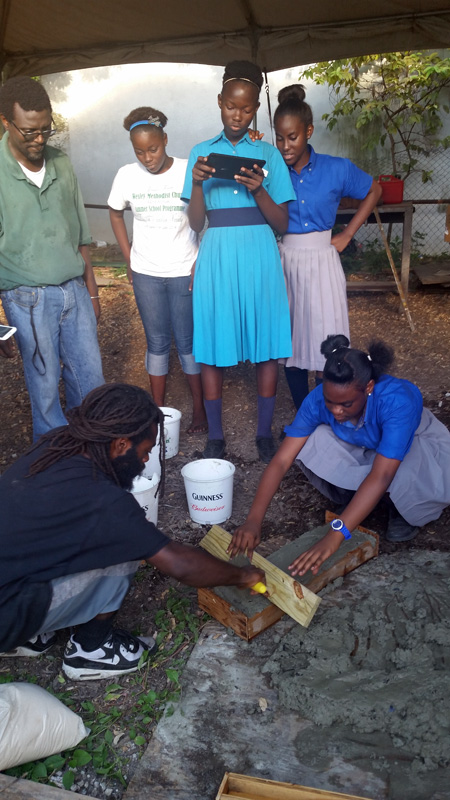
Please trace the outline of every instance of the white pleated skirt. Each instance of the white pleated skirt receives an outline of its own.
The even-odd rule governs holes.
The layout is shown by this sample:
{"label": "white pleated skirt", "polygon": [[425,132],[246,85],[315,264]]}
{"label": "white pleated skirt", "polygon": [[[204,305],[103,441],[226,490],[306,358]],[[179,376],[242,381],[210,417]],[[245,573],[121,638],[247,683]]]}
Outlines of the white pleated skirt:
{"label": "white pleated skirt", "polygon": [[331,231],[303,234],[286,234],[279,246],[289,302],[291,324],[293,356],[282,362],[288,367],[296,367],[313,371],[323,371],[325,360],[320,351],[321,342],[330,334],[345,334],[349,339],[349,327],[345,277],[337,250],[331,243]]}
{"label": "white pleated skirt", "polygon": [[[388,489],[390,497],[398,511],[411,525],[422,526],[433,520],[438,519],[444,509],[450,505],[450,431],[427,409],[423,409],[421,420],[410,449],[403,460]],[[330,496],[323,481],[330,483],[343,489],[356,490],[371,470],[376,455],[376,451],[350,444],[338,438],[329,425],[320,425],[308,439],[297,458],[300,468],[303,464],[315,475],[307,477],[325,496]]]}

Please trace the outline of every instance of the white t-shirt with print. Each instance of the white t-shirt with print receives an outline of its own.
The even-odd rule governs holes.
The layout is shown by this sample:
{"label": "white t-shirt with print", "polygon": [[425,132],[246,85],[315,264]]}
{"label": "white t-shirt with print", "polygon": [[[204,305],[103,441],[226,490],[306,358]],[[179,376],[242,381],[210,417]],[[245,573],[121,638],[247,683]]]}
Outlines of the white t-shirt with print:
{"label": "white t-shirt with print", "polygon": [[180,277],[189,275],[198,251],[198,235],[190,228],[187,213],[187,204],[180,199],[185,177],[187,160],[174,158],[171,168],[162,174],[154,175],[138,162],[126,165],[119,170],[114,180],[107,204],[114,210],[121,210],[130,207],[133,214],[133,240],[131,254],[131,270],[144,274],[161,277]]}

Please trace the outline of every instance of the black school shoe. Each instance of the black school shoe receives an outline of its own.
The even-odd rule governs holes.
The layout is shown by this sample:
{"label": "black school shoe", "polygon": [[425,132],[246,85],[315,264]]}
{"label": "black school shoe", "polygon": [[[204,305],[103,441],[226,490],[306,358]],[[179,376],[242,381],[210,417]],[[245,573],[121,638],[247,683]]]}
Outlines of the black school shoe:
{"label": "black school shoe", "polygon": [[140,638],[120,629],[114,629],[100,646],[93,651],[85,651],[79,643],[71,636],[64,652],[62,668],[67,677],[73,680],[97,680],[134,672],[138,669],[140,660],[146,650],[150,654],[157,649],[156,641],[150,637]]}
{"label": "black school shoe", "polygon": [[55,632],[51,631],[46,633],[39,634],[33,637],[22,645],[15,648],[8,652],[0,653],[0,657],[15,657],[19,656],[32,657],[37,657],[47,652],[55,643],[57,639]]}
{"label": "black school shoe", "polygon": [[257,436],[256,439],[256,443],[258,451],[259,459],[265,463],[269,463],[275,454],[276,453],[276,449],[273,437]]}
{"label": "black school shoe", "polygon": [[209,439],[201,456],[206,459],[214,458],[218,459],[222,459],[225,454],[225,439]]}
{"label": "black school shoe", "polygon": [[390,503],[388,525],[385,537],[386,541],[393,543],[397,543],[409,541],[415,538],[419,530],[419,528],[410,524],[403,518],[395,507]]}

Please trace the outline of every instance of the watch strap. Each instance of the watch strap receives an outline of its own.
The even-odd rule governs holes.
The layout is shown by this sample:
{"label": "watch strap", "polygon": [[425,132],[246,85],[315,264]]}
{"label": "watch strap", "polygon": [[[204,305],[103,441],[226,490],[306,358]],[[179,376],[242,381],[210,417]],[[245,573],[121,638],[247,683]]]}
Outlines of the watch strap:
{"label": "watch strap", "polygon": [[338,531],[342,534],[345,539],[352,539],[352,534],[341,519],[335,519],[331,524],[332,529]]}

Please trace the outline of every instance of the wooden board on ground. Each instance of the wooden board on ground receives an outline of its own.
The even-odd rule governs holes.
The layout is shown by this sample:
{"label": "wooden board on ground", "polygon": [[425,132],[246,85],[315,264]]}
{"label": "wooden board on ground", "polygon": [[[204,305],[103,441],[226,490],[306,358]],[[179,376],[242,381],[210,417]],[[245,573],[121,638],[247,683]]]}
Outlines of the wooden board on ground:
{"label": "wooden board on ground", "polygon": [[[321,601],[315,594],[289,575],[284,572],[254,551],[251,561],[252,565],[263,570],[266,577],[267,592],[265,596],[275,605],[302,625],[307,628]],[[215,524],[200,543],[202,547],[215,556],[227,562],[230,558],[227,549],[231,541],[231,535]]]}
{"label": "wooden board on ground", "polygon": [[[4,800],[73,800],[74,796],[74,792],[38,783],[34,781],[17,778],[1,774],[0,777],[0,797]],[[82,800],[95,800],[90,796],[84,795]]]}
{"label": "wooden board on ground", "polygon": [[448,262],[437,261],[435,262],[421,263],[417,265],[414,265],[413,270],[423,285],[431,285],[440,284],[445,286],[450,285],[450,263]]}
{"label": "wooden board on ground", "polygon": [[[239,637],[249,641],[280,620],[284,613],[283,609],[274,605],[263,596],[252,596],[247,592],[230,587],[218,587],[214,589],[198,589],[198,600],[200,608],[225,626],[231,628]],[[320,569],[316,576],[309,572],[301,578],[303,586],[310,591],[317,592],[336,579],[343,576],[378,554],[378,535],[359,525],[351,540],[344,541],[338,551]],[[312,544],[308,542],[308,536],[315,532],[308,532],[297,540],[282,547],[268,558],[267,562],[283,569],[291,560],[289,549],[297,549],[294,558]],[[225,548],[229,545],[225,544],[213,553],[219,557],[228,560]],[[336,515],[327,511],[325,520],[328,524]],[[317,528],[316,539],[324,534]],[[224,541],[229,542],[231,537],[227,533]]]}
{"label": "wooden board on ground", "polygon": [[255,800],[364,800],[364,798],[293,784],[269,780],[233,773],[226,773],[216,796],[216,800]]}
{"label": "wooden board on ground", "polygon": [[347,280],[346,285],[347,292],[357,293],[360,292],[380,292],[397,291],[395,283],[393,280],[380,281],[352,280]]}

